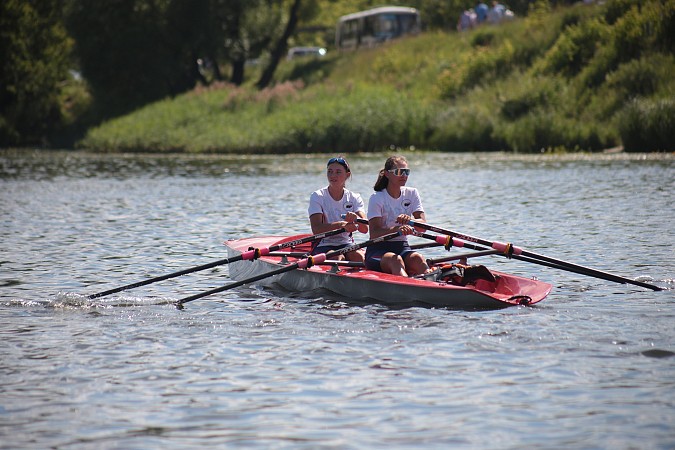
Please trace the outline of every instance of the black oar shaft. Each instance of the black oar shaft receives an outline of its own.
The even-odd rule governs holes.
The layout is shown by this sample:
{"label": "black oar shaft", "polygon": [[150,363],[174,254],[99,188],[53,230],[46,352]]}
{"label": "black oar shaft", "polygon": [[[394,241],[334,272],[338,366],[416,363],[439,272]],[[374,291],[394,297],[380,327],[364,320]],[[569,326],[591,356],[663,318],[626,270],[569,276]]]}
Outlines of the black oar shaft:
{"label": "black oar shaft", "polygon": [[658,291],[663,290],[660,287],[647,283],[623,277],[607,272],[596,269],[590,268],[572,263],[555,259],[527,251],[523,251],[519,257],[519,259],[526,257],[541,261],[557,264],[566,268],[566,269],[574,272],[624,284],[628,283]]}
{"label": "black oar shaft", "polygon": [[350,246],[337,250],[330,251],[326,253],[307,258],[287,266],[243,280],[237,281],[214,289],[181,299],[176,302],[176,306],[181,309],[185,303],[247,284],[252,283],[270,277],[297,269],[301,267],[308,267],[307,263],[310,258],[316,258],[320,263],[328,259],[354,251],[364,247],[391,239],[395,237],[400,236],[400,232],[396,232],[374,238],[359,244],[354,244]]}
{"label": "black oar shaft", "polygon": [[[546,257],[542,255],[543,259],[538,259],[524,255],[531,252],[522,251],[521,255],[511,255],[511,258],[522,261],[536,264],[580,274],[588,276],[593,276],[598,278],[625,284],[624,278],[594,269],[587,268],[570,263],[566,265],[558,263],[555,259]],[[486,247],[465,243],[461,246],[477,250],[484,250],[474,253],[466,254],[467,257],[497,254],[503,254],[500,250],[490,249]],[[453,256],[445,257],[427,260],[428,263],[438,263],[458,259],[463,255],[455,255]],[[633,284],[642,285],[653,290],[655,286],[637,281],[631,280]],[[417,236],[433,240],[437,240],[435,236],[422,233]]]}
{"label": "black oar shaft", "polygon": [[189,269],[187,269],[142,281],[119,287],[105,291],[89,295],[88,298],[93,299],[130,289],[176,277],[194,272],[205,270],[220,265],[228,264],[242,259],[241,255],[237,255],[237,256],[216,261]]}
{"label": "black oar shaft", "polygon": [[486,249],[488,250],[479,251],[468,253],[454,255],[443,257],[431,259],[427,259],[427,264],[431,265],[448,261],[465,259],[468,258],[484,256],[497,254],[499,251],[492,249]]}
{"label": "black oar shaft", "polygon": [[410,225],[450,236],[465,241],[474,242],[489,247],[495,248],[500,250],[504,248],[518,250],[512,253],[504,253],[506,256],[525,261],[536,263],[606,280],[624,284],[631,284],[659,291],[664,290],[657,286],[595,269],[528,251],[506,244],[494,242],[433,226],[423,222],[419,222],[410,220]]}
{"label": "black oar shaft", "polygon": [[267,278],[271,277],[275,275],[287,272],[298,268],[298,264],[293,264],[270,272],[262,274],[243,280],[235,282],[197,294],[184,298],[178,301],[176,305],[180,306],[185,303],[205,297],[213,294],[218,293]]}
{"label": "black oar shaft", "polygon": [[410,245],[411,250],[419,250],[429,248],[438,247],[442,246],[442,244],[430,242],[431,243],[417,244]]}
{"label": "black oar shaft", "polygon": [[557,263],[555,259],[551,258],[543,258],[539,259],[531,257],[529,252],[524,252],[520,255],[513,255],[512,258],[519,260],[546,266],[597,278],[622,284],[631,284],[651,289],[657,291],[662,291],[660,287],[647,283],[622,277],[614,274],[570,263],[564,264]]}
{"label": "black oar shaft", "polygon": [[476,250],[486,250],[486,247],[472,244],[470,243],[457,241],[455,242],[451,241],[441,242],[440,243],[439,236],[430,235],[430,234],[414,232],[416,233],[412,235],[435,241],[436,241],[438,245],[445,245],[448,249],[453,246]]}
{"label": "black oar shaft", "polygon": [[[142,281],[115,288],[105,291],[89,295],[88,298],[93,299],[130,289],[143,286],[187,274],[205,270],[221,265],[224,265],[244,259],[242,255],[238,255],[233,257],[223,259],[202,265]],[[342,233],[346,231],[343,227],[338,229],[329,231],[271,246],[267,250],[271,252],[290,247],[292,247]]]}

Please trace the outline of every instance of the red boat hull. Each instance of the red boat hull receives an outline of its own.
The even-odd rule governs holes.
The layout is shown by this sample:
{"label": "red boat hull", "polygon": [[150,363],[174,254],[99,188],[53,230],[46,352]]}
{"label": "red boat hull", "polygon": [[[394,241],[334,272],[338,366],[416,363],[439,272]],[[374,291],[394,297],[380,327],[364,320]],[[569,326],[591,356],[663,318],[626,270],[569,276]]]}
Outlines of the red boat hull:
{"label": "red boat hull", "polygon": [[[265,285],[277,284],[288,290],[299,292],[309,292],[321,289],[325,289],[353,300],[372,301],[388,305],[407,305],[419,303],[433,306],[463,309],[492,309],[518,305],[533,305],[544,299],[553,287],[548,283],[494,271],[496,281],[478,280],[472,285],[462,286],[444,282],[403,277],[369,270],[361,267],[346,267],[326,265],[318,265],[305,269],[298,269],[273,276],[258,283]],[[297,262],[298,257],[289,257],[282,261],[282,257],[268,255],[252,261],[243,260],[229,264],[230,277],[238,281],[277,269],[285,264]],[[233,240],[226,243],[230,257],[241,254],[252,248],[265,248],[285,242],[297,240],[308,235],[290,236],[267,236]],[[309,252],[309,244],[303,244],[296,247],[283,249],[286,252]]]}

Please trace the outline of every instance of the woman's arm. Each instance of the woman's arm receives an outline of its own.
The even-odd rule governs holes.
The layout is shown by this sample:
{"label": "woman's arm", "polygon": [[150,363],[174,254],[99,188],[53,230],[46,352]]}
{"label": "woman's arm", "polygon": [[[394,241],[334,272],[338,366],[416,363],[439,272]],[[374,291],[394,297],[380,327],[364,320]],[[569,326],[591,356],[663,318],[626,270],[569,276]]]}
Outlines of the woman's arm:
{"label": "woman's arm", "polygon": [[349,223],[345,221],[341,221],[330,223],[324,222],[324,215],[320,213],[310,215],[310,223],[313,234],[317,234],[326,232],[342,228],[346,228],[346,231],[351,232],[356,231],[358,225],[354,223]]}
{"label": "woman's arm", "polygon": [[[426,223],[426,219],[425,214],[423,211],[417,211],[413,213],[413,217],[414,217],[416,221]],[[422,233],[426,231],[424,228],[420,228],[419,227],[415,228],[418,232]]]}
{"label": "woman's arm", "polygon": [[357,218],[366,219],[365,211],[361,210],[355,212],[350,212],[345,215],[345,221],[351,224],[352,223],[356,225],[355,231],[358,231],[362,233],[368,233],[368,224],[357,223]]}
{"label": "woman's arm", "polygon": [[425,213],[422,211],[417,211],[413,213],[413,217],[406,214],[401,214],[396,218],[396,222],[401,224],[393,229],[393,231],[400,230],[402,234],[407,235],[411,234],[415,231],[424,232],[424,229],[413,229],[409,224],[410,220],[414,219],[420,222],[426,222],[425,217]]}

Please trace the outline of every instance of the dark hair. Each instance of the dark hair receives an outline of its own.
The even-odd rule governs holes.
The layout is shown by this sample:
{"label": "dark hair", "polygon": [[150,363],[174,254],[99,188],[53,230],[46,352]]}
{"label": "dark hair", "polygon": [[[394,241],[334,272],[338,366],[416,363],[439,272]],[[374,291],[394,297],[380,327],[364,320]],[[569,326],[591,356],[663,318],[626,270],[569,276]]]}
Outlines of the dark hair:
{"label": "dark hair", "polygon": [[390,156],[386,161],[383,169],[379,172],[377,181],[374,186],[374,191],[381,191],[388,186],[388,179],[385,175],[385,171],[395,168],[397,163],[407,163],[406,157],[401,156]]}

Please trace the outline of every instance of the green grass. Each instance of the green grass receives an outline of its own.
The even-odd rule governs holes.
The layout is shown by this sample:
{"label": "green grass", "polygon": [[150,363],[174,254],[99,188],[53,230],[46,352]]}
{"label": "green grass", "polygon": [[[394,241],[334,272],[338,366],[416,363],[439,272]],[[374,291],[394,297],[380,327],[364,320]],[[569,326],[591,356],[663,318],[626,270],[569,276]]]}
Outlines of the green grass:
{"label": "green grass", "polygon": [[378,48],[343,54],[332,53],[320,60],[283,61],[277,72],[276,86],[259,92],[252,87],[256,72],[249,73],[251,80],[239,88],[224,84],[197,89],[173,99],[163,100],[90,130],[78,146],[103,151],[212,152],[235,153],[338,152],[374,151],[409,147],[445,151],[491,151],[536,152],[559,149],[596,151],[623,144],[632,151],[675,151],[675,111],[675,58],[672,47],[675,0],[642,2],[623,0],[600,6],[580,5],[551,12],[542,1],[534,4],[528,17],[500,26],[485,26],[468,33],[429,33],[388,43]]}

